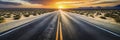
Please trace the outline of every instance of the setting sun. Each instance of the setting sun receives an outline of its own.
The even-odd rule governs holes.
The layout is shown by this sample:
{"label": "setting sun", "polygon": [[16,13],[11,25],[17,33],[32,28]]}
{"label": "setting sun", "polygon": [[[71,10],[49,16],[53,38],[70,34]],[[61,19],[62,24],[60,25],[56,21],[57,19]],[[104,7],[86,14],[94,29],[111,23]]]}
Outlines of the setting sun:
{"label": "setting sun", "polygon": [[59,6],[58,8],[63,8],[63,6]]}
{"label": "setting sun", "polygon": [[58,5],[58,9],[64,9],[65,7],[66,6],[60,5]]}

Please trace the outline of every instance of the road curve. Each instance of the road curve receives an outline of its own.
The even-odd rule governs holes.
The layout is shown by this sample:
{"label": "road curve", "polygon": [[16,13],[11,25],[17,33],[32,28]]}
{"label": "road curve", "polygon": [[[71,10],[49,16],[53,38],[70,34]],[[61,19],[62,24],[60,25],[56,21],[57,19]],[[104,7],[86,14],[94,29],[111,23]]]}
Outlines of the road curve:
{"label": "road curve", "polygon": [[7,31],[0,34],[0,40],[120,40],[120,38],[119,34],[112,32],[103,28],[101,28],[101,26],[96,25],[89,22],[83,19],[79,18],[76,16],[77,14],[65,12],[61,10],[57,10],[59,11],[52,12],[41,17],[28,23],[24,24],[12,29]]}

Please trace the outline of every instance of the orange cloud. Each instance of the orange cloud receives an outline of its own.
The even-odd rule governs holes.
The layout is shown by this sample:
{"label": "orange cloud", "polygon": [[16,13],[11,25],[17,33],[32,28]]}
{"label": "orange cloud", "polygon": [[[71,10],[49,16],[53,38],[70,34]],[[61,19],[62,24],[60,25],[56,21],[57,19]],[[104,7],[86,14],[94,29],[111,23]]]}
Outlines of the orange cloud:
{"label": "orange cloud", "polygon": [[[109,7],[115,6],[120,4],[120,2],[119,4],[120,0],[64,0],[56,2],[56,5],[64,5],[69,7],[70,8],[83,7],[95,7],[99,6],[103,7],[107,7],[111,6]],[[114,5],[111,5],[112,4]]]}
{"label": "orange cloud", "polygon": [[[65,7],[66,8],[71,8],[84,7],[98,7],[96,6],[105,7],[110,7],[115,6],[120,4],[120,2],[119,4],[120,0],[15,0],[11,1],[9,0],[11,2],[17,2],[22,4],[23,5],[15,6],[16,7],[23,7],[28,8],[26,7],[31,8],[58,8],[59,5],[61,5]],[[7,1],[7,0],[6,0],[6,1]]]}

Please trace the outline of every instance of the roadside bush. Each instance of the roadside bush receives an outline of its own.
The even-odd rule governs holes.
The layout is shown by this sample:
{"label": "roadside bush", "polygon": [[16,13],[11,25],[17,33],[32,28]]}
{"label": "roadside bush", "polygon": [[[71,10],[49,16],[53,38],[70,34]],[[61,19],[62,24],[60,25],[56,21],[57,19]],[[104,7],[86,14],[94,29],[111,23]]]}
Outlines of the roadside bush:
{"label": "roadside bush", "polygon": [[103,16],[108,17],[112,16],[111,15],[110,13],[107,13]]}
{"label": "roadside bush", "polygon": [[118,16],[116,15],[112,14],[114,15],[112,15],[109,17],[115,18]]}
{"label": "roadside bush", "polygon": [[15,15],[13,16],[14,20],[18,20],[22,17],[19,15]]}
{"label": "roadside bush", "polygon": [[4,22],[4,17],[0,17],[0,23]]}
{"label": "roadside bush", "polygon": [[11,18],[11,15],[9,13],[8,15],[4,15],[5,18]]}
{"label": "roadside bush", "polygon": [[90,17],[94,18],[94,17],[91,13]]}
{"label": "roadside bush", "polygon": [[99,11],[98,13],[97,11],[96,16],[101,15],[102,15]]}
{"label": "roadside bush", "polygon": [[106,17],[102,16],[99,18],[104,19],[108,19]]}
{"label": "roadside bush", "polygon": [[80,13],[80,15],[84,15],[84,13]]}
{"label": "roadside bush", "polygon": [[120,12],[118,13],[117,13],[120,17]]}
{"label": "roadside bush", "polygon": [[41,15],[41,13],[38,13],[38,15]]}
{"label": "roadside bush", "polygon": [[29,17],[31,15],[28,13],[23,14],[24,17]]}
{"label": "roadside bush", "polygon": [[33,17],[34,16],[38,15],[36,13],[32,13]]}
{"label": "roadside bush", "polygon": [[118,17],[112,18],[118,23],[120,23],[120,16],[116,16]]}
{"label": "roadside bush", "polygon": [[86,16],[90,15],[88,14],[90,13],[86,13]]}

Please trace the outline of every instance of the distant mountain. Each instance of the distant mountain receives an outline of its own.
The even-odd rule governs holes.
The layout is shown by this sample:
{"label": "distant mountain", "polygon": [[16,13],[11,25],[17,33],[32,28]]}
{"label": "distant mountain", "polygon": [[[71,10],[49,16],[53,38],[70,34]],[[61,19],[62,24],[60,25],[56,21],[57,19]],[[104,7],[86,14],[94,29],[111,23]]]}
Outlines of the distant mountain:
{"label": "distant mountain", "polygon": [[95,7],[80,7],[76,9],[120,9],[120,5],[116,5],[118,6],[110,7],[99,7],[101,6]]}
{"label": "distant mountain", "polygon": [[120,7],[120,5],[116,5],[118,6],[114,6],[116,7]]}

